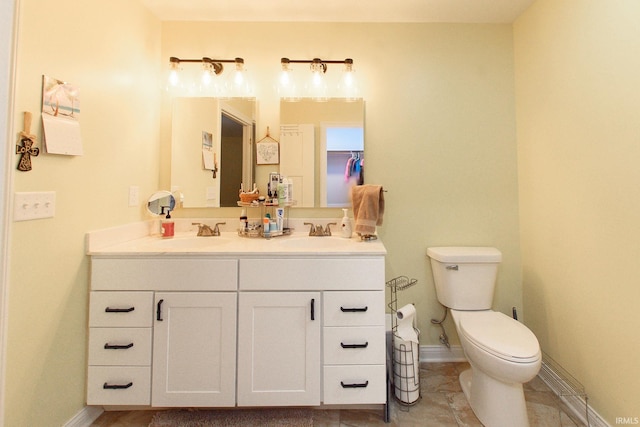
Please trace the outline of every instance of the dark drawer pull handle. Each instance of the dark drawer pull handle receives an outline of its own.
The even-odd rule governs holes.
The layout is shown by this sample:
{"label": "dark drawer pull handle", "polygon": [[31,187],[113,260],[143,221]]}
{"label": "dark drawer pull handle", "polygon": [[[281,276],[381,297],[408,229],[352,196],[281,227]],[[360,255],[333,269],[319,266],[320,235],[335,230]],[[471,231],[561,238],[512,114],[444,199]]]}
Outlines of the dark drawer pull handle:
{"label": "dark drawer pull handle", "polygon": [[103,386],[103,389],[127,389],[133,386],[133,382],[129,382],[128,384],[121,385],[117,384],[111,385],[105,382]]}
{"label": "dark drawer pull handle", "polygon": [[346,344],[341,342],[341,347],[346,349],[363,348],[367,348],[368,346],[368,342],[366,342],[363,344]]}
{"label": "dark drawer pull handle", "polygon": [[368,385],[368,381],[366,381],[363,383],[359,383],[345,384],[342,380],[341,382],[341,386],[344,388],[366,388]]}
{"label": "dark drawer pull handle", "polygon": [[114,308],[106,307],[105,310],[105,312],[110,313],[126,313],[131,312],[135,310],[135,307],[123,308]]}
{"label": "dark drawer pull handle", "polygon": [[162,305],[164,301],[163,299],[160,299],[157,304],[157,313],[156,320],[159,321],[163,321],[162,314]]}
{"label": "dark drawer pull handle", "polygon": [[340,308],[342,312],[365,312],[368,310],[368,306],[366,306],[362,308],[348,308],[342,307]]}
{"label": "dark drawer pull handle", "polygon": [[121,349],[128,349],[134,346],[134,343],[130,343],[126,345],[113,345],[106,343],[104,345],[104,349],[116,349],[114,350]]}
{"label": "dark drawer pull handle", "polygon": [[311,299],[310,307],[311,313],[310,312],[311,320],[314,321],[315,319],[315,299]]}

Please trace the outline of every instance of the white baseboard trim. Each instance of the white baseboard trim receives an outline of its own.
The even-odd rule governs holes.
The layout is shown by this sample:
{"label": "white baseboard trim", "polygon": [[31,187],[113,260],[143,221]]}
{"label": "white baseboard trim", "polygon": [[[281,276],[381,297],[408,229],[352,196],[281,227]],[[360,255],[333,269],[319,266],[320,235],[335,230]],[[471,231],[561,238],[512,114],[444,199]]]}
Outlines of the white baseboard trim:
{"label": "white baseboard trim", "polygon": [[539,376],[549,387],[565,404],[570,411],[585,425],[592,427],[611,427],[592,407],[588,405],[588,399],[582,396],[575,394],[571,394],[572,386],[562,378],[562,376],[553,369],[553,367],[543,361]]}
{"label": "white baseboard trim", "polygon": [[419,361],[424,362],[466,362],[467,360],[461,346],[457,345],[449,348],[443,345],[426,345],[420,347]]}
{"label": "white baseboard trim", "polygon": [[63,427],[90,427],[91,425],[104,411],[103,407],[93,406],[86,406],[75,415],[75,416],[65,423]]}

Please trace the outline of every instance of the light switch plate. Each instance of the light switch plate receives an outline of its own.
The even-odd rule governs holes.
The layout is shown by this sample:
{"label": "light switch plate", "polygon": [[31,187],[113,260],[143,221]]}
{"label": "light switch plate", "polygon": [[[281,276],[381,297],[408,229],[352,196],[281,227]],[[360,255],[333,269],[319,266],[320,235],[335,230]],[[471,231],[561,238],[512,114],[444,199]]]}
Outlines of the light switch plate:
{"label": "light switch plate", "polygon": [[56,193],[51,191],[49,192],[16,192],[14,199],[14,221],[23,221],[46,218],[50,218],[55,216],[55,211]]}

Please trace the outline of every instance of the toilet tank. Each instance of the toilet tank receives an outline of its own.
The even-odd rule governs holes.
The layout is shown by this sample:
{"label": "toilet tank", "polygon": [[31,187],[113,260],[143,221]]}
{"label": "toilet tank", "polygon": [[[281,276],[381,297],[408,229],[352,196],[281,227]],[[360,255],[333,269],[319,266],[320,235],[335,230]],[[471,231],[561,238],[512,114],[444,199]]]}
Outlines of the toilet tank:
{"label": "toilet tank", "polygon": [[431,262],[437,297],[441,304],[452,309],[461,310],[484,310],[491,309],[496,281],[498,266],[502,259],[501,253],[498,249],[489,247],[433,247],[426,250]]}

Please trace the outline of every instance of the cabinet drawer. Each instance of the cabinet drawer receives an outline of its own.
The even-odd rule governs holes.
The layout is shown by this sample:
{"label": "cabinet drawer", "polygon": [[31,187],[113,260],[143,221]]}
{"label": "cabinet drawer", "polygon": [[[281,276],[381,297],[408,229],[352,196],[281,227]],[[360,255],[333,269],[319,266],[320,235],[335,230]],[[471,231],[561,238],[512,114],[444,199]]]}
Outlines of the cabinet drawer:
{"label": "cabinet drawer", "polygon": [[90,366],[88,370],[87,399],[87,405],[150,405],[150,367],[112,367]]}
{"label": "cabinet drawer", "polygon": [[89,343],[89,365],[137,366],[149,366],[151,363],[151,328],[90,328]]}
{"label": "cabinet drawer", "polygon": [[347,291],[343,292],[325,292],[323,295],[324,302],[323,303],[324,326],[361,326],[384,325],[385,319],[384,315],[385,299],[384,291]]}
{"label": "cabinet drawer", "polygon": [[147,290],[160,291],[176,291],[237,290],[238,264],[237,259],[182,258],[178,257],[168,258],[161,257],[147,258],[94,258],[92,259],[91,274],[91,290],[118,290],[127,289],[141,291]]}
{"label": "cabinet drawer", "polygon": [[384,326],[373,326],[371,327],[326,327],[323,329],[324,335],[323,339],[324,355],[324,365],[332,365],[385,364],[385,335]]}
{"label": "cabinet drawer", "polygon": [[[266,258],[262,259],[241,259],[239,267],[239,285],[241,290],[256,290],[260,291],[277,290],[287,291],[302,290],[378,290],[384,291],[385,282],[384,257],[368,258],[356,258],[344,257],[340,258],[277,259]],[[265,272],[278,272],[275,274],[265,274]]]}
{"label": "cabinet drawer", "polygon": [[153,313],[153,292],[91,292],[90,299],[90,314],[89,327],[149,327],[152,325]]}
{"label": "cabinet drawer", "polygon": [[324,366],[324,404],[372,404],[385,403],[386,399],[386,369],[385,365],[368,365],[364,366]]}

